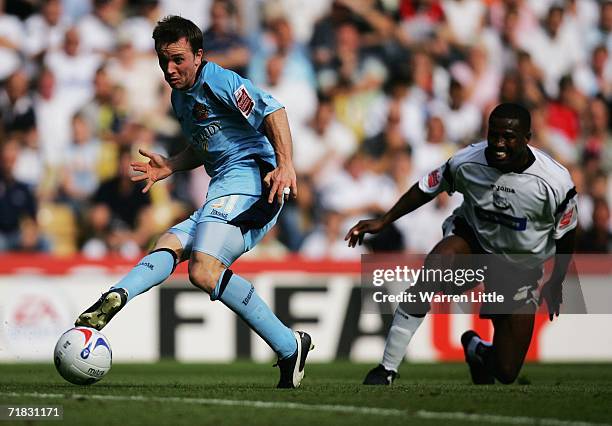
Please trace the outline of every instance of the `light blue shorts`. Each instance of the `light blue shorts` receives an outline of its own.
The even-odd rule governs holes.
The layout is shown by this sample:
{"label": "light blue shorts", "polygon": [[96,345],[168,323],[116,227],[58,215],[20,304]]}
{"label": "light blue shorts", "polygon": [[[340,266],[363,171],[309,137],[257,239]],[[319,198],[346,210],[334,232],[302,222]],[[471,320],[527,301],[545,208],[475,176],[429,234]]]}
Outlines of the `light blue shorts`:
{"label": "light blue shorts", "polygon": [[194,212],[188,219],[172,227],[168,231],[178,237],[184,250],[183,257],[188,258],[193,250],[207,254],[219,260],[228,267],[244,253],[253,248],[264,236],[276,222],[283,205],[275,200],[271,205],[265,197],[235,194],[221,197],[211,200],[207,200],[203,207]]}

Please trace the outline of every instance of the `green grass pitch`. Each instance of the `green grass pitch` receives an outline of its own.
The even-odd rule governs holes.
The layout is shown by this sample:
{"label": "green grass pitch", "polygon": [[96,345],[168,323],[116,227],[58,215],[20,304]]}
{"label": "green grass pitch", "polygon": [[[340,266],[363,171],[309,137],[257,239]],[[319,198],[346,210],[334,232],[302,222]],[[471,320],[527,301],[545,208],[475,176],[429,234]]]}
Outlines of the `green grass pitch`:
{"label": "green grass pitch", "polygon": [[[524,368],[517,384],[474,387],[470,384],[466,364],[404,364],[400,370],[401,378],[391,387],[367,387],[360,384],[370,365],[341,362],[325,364],[309,364],[302,388],[295,390],[274,390],[278,372],[269,365],[240,362],[228,364],[187,364],[165,361],[154,364],[116,364],[102,381],[89,387],[74,386],[63,381],[51,364],[0,364],[0,404],[29,405],[60,404],[64,410],[63,424],[80,425],[242,425],[246,426],[269,425],[417,425],[538,424],[554,426],[573,426],[612,423],[612,364],[528,364]],[[11,424],[56,424],[60,422],[22,422],[0,421],[0,426]]]}

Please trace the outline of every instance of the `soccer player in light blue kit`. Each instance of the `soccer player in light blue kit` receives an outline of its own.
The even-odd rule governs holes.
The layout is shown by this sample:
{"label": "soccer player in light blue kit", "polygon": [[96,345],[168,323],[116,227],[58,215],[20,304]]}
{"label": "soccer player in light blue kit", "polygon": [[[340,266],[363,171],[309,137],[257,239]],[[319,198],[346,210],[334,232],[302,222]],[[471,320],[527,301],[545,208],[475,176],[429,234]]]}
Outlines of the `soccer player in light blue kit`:
{"label": "soccer player in light blue kit", "polygon": [[186,220],[170,228],[157,242],[152,252],[147,255],[123,278],[77,319],[76,325],[102,329],[119,310],[132,298],[163,282],[172,273],[179,262],[189,259],[188,270],[191,283],[210,294],[211,300],[219,300],[241,317],[277,353],[280,372],[279,388],[294,388],[300,385],[308,352],[313,348],[309,334],[287,328],[258,295],[252,284],[229,269],[233,262],[256,244],[275,223],[286,197],[297,194],[296,177],[292,162],[291,136],[285,110],[276,100],[233,72],[203,60],[203,34],[193,22],[177,16],[169,16],[159,21],[153,33],[157,55],[166,80],[172,88],[172,105],[189,143],[185,150],[170,158],[140,150],[150,161],[132,163],[133,170],[142,173],[131,179],[147,183],[142,192],[147,192],[155,182],[163,179],[178,171],[193,169],[203,164],[211,179],[205,204]]}

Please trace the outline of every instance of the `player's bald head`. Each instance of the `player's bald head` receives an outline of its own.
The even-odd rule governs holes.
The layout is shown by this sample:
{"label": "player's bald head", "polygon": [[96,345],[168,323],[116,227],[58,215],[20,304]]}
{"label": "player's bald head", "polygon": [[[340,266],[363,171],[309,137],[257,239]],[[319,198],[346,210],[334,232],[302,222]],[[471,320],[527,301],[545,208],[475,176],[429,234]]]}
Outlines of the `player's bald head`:
{"label": "player's bald head", "polygon": [[489,123],[495,119],[509,119],[518,120],[519,124],[520,130],[526,134],[530,132],[531,126],[531,119],[529,111],[521,105],[513,103],[503,103],[498,105],[497,105],[491,113],[489,119]]}

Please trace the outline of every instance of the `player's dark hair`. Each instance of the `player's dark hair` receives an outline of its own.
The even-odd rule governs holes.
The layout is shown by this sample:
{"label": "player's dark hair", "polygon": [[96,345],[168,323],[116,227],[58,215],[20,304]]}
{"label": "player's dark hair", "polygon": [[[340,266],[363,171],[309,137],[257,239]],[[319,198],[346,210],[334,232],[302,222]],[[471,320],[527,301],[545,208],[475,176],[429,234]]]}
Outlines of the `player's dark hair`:
{"label": "player's dark hair", "polygon": [[159,21],[153,31],[153,38],[155,42],[155,49],[158,50],[162,45],[176,42],[182,38],[186,38],[190,44],[192,52],[196,54],[198,50],[203,47],[203,34],[196,24],[189,20],[175,15],[169,15]]}
{"label": "player's dark hair", "polygon": [[494,118],[515,119],[519,121],[522,131],[529,132],[531,128],[531,119],[529,111],[524,107],[518,104],[514,103],[503,103],[496,106],[490,115],[489,120],[490,121]]}

